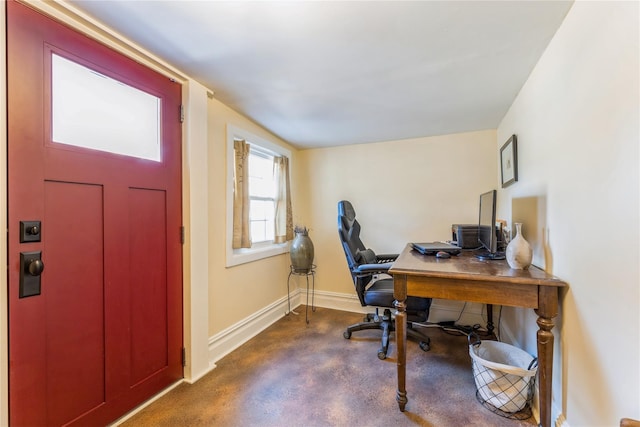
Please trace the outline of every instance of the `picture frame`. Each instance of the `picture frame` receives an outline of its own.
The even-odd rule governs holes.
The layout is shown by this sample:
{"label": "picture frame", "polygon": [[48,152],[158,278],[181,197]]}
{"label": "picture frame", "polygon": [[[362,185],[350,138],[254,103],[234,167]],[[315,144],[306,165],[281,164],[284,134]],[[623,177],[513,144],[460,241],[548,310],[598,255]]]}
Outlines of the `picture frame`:
{"label": "picture frame", "polygon": [[502,188],[507,187],[518,180],[517,153],[517,138],[515,134],[510,137],[500,149],[501,169]]}

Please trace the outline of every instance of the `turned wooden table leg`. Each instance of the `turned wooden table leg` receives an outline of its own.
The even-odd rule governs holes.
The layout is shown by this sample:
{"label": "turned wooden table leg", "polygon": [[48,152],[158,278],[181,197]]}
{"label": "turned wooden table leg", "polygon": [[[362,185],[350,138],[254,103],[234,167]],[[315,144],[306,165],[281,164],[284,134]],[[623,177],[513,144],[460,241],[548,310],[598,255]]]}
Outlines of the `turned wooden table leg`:
{"label": "turned wooden table leg", "polygon": [[394,279],[394,296],[396,299],[395,305],[396,309],[395,316],[397,355],[397,392],[396,399],[398,403],[400,411],[404,412],[408,400],[406,390],[406,324],[406,277],[395,276]]}
{"label": "turned wooden table leg", "polygon": [[552,391],[553,355],[554,337],[551,331],[555,324],[553,318],[557,316],[558,306],[558,289],[554,287],[539,286],[539,308],[535,310],[539,317],[537,321],[539,328],[537,335],[538,365],[539,383],[540,415],[540,424],[544,427],[551,427],[551,411]]}
{"label": "turned wooden table leg", "polygon": [[494,328],[493,317],[493,306],[492,304],[488,304],[486,305],[487,311],[487,331],[489,335],[489,336],[493,335]]}

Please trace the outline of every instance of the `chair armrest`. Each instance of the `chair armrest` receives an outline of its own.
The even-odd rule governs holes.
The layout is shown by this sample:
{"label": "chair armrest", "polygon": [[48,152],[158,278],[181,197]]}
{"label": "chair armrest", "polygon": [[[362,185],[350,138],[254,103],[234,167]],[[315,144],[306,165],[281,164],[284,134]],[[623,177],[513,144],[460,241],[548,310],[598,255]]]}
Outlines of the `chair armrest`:
{"label": "chair armrest", "polygon": [[391,263],[397,259],[399,255],[400,254],[376,254],[376,259],[378,263]]}
{"label": "chair armrest", "polygon": [[368,264],[363,264],[355,267],[353,271],[356,275],[357,274],[369,275],[377,273],[386,273],[391,267],[393,263],[389,262],[388,263]]}

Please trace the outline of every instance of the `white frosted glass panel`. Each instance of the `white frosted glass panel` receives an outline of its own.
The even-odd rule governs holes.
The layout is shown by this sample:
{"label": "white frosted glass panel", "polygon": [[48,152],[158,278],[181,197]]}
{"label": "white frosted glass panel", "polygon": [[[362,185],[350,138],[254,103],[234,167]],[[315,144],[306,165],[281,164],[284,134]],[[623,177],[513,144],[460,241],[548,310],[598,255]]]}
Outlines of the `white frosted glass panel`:
{"label": "white frosted glass panel", "polygon": [[161,161],[160,138],[160,98],[154,96],[54,54],[52,58],[52,137],[54,142],[81,147],[157,161]]}

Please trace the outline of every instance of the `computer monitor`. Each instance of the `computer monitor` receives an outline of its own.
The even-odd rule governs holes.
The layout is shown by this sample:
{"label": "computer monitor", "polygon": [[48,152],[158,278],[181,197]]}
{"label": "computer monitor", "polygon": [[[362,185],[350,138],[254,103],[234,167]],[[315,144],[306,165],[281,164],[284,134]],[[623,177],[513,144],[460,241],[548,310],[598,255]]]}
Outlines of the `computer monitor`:
{"label": "computer monitor", "polygon": [[497,237],[495,225],[496,223],[496,206],[497,190],[492,190],[480,195],[478,233],[478,238],[479,244],[485,249],[475,255],[480,259],[487,260],[497,260],[506,258],[504,253],[497,250]]}

